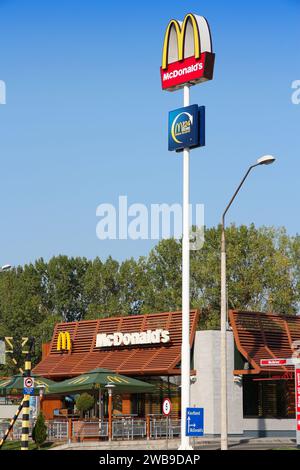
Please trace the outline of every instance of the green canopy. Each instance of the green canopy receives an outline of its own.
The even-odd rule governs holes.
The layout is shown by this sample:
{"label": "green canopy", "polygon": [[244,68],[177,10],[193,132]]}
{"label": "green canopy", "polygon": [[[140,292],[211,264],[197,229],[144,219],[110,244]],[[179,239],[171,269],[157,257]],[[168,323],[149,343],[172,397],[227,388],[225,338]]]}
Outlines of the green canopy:
{"label": "green canopy", "polygon": [[[18,395],[23,394],[24,382],[24,376],[21,374],[17,374],[7,378],[0,379],[0,396],[14,395]],[[34,379],[34,395],[39,395],[39,391],[41,386],[45,386],[45,393],[46,393],[50,385],[55,383],[54,381],[32,374],[31,375]]]}
{"label": "green canopy", "polygon": [[58,394],[67,394],[84,391],[100,390],[104,391],[106,385],[113,385],[113,390],[119,393],[144,393],[153,391],[155,387],[152,385],[142,381],[129,377],[115,373],[106,369],[97,368],[74,378],[68,379],[62,382],[56,383],[50,386],[46,392],[47,395]]}

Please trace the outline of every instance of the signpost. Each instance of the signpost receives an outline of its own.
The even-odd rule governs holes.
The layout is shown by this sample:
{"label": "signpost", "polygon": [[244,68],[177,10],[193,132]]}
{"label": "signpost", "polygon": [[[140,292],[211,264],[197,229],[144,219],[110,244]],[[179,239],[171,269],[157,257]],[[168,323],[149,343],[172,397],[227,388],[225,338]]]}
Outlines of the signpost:
{"label": "signpost", "polygon": [[204,409],[202,408],[187,408],[186,419],[186,435],[192,437],[202,437],[204,433]]}
{"label": "signpost", "polygon": [[172,410],[172,404],[170,399],[169,398],[165,398],[167,399],[164,399],[162,407],[163,414],[168,417],[170,414]]}
{"label": "signpost", "polygon": [[5,364],[6,362],[6,358],[5,353],[6,355],[5,346],[5,342],[2,340],[0,340],[0,364]]}
{"label": "signpost", "polygon": [[34,391],[34,378],[30,377],[25,377],[24,380],[24,387],[23,391],[24,395],[33,395]]}
{"label": "signpost", "polygon": [[263,359],[259,362],[261,367],[268,366],[280,367],[281,366],[294,366],[295,384],[295,407],[296,429],[296,440],[297,446],[300,446],[300,358],[290,357],[292,358],[285,358]]}
{"label": "signpost", "polygon": [[[204,17],[188,13],[182,22],[174,19],[169,22],[165,34],[163,46],[162,64],[160,69],[162,90],[174,91],[183,88],[183,104],[184,108],[190,107],[190,86],[212,79],[213,73],[215,56],[212,49],[212,43],[210,29],[207,21]],[[169,144],[169,150],[183,150],[183,222],[182,245],[182,334],[181,359],[181,450],[187,450],[192,449],[185,427],[187,410],[190,404],[190,278],[190,231],[189,208],[189,185],[190,149],[196,145],[190,145],[189,137],[193,138],[191,131],[193,126],[192,119],[185,113],[190,112],[185,109],[182,116],[177,116],[181,124],[176,128],[177,120],[173,121],[173,137],[171,131],[171,149]],[[184,138],[184,126],[188,131],[188,139]],[[180,145],[174,149],[176,144]]]}

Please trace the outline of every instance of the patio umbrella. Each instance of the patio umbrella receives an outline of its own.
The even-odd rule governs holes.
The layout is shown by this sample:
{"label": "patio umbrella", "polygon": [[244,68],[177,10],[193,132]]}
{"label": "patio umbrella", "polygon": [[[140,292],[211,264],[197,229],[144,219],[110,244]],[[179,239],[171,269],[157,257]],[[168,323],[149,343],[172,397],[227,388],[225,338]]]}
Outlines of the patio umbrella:
{"label": "patio umbrella", "polygon": [[50,386],[46,393],[47,394],[59,394],[94,391],[98,391],[99,399],[99,417],[101,417],[101,396],[102,390],[105,390],[107,386],[112,386],[115,391],[121,393],[144,393],[153,391],[156,388],[152,385],[147,383],[133,378],[118,374],[106,369],[97,368],[78,376]]}
{"label": "patio umbrella", "polygon": [[126,376],[118,374],[106,369],[97,368],[88,372],[64,381],[50,385],[45,394],[60,394],[94,390],[103,389],[105,390],[105,386],[110,385],[114,385],[114,389],[116,392],[133,393],[144,393],[153,391],[155,387],[148,383]]}
{"label": "patio umbrella", "polygon": [[[15,375],[7,378],[0,379],[0,396],[14,395],[18,395],[23,394],[24,382],[24,376],[20,374]],[[55,384],[55,382],[51,380],[32,374],[31,375],[34,379],[34,396],[39,395],[39,387],[44,385],[46,393],[51,384]]]}

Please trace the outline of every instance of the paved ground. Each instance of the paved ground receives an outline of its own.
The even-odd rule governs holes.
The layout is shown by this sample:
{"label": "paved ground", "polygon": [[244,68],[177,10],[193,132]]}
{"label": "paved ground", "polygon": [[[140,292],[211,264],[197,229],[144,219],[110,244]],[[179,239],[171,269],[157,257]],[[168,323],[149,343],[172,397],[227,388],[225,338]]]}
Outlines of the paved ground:
{"label": "paved ground", "polygon": [[[163,440],[151,440],[147,441],[143,440],[126,441],[98,442],[88,442],[67,444],[55,447],[51,450],[97,450],[101,451],[108,450],[116,450],[120,451],[131,450],[176,450],[179,446],[179,440],[175,439],[169,441]],[[296,449],[295,439],[279,438],[244,438],[240,439],[231,439],[229,442],[229,450],[261,450],[284,449]],[[210,439],[203,438],[190,441],[195,450],[220,450],[220,442],[218,438]]]}

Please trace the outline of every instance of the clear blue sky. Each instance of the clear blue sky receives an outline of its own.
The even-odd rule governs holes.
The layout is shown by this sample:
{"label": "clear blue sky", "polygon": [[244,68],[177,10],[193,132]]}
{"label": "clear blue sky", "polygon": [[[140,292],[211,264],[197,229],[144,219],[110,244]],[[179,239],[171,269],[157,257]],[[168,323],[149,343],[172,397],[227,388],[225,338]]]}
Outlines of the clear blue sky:
{"label": "clear blue sky", "polygon": [[204,15],[210,23],[216,55],[215,78],[212,82],[193,87],[190,101],[207,107],[207,147],[193,151],[191,162],[191,200],[205,204],[205,221],[208,226],[216,225],[226,203],[249,164],[262,154],[272,153],[279,158],[275,166],[258,168],[251,176],[227,220],[247,224],[285,226],[290,234],[299,233],[299,140],[300,106],[293,105],[291,83],[299,78],[300,0],[204,1],[128,1],[62,0],[58,1],[16,0],[0,0],[0,79],[7,83],[7,104],[0,107],[1,202],[0,263],[23,264],[42,256],[46,259],[57,254],[106,258],[109,254],[118,259],[147,254],[155,242],[141,241],[101,241],[96,238],[96,206],[103,202],[116,203],[119,195],[128,195],[129,203],[181,202],[181,157],[167,151],[167,111],[182,106],[182,93],[161,92],[159,71],[164,30],[170,17],[181,19],[188,12]]}

